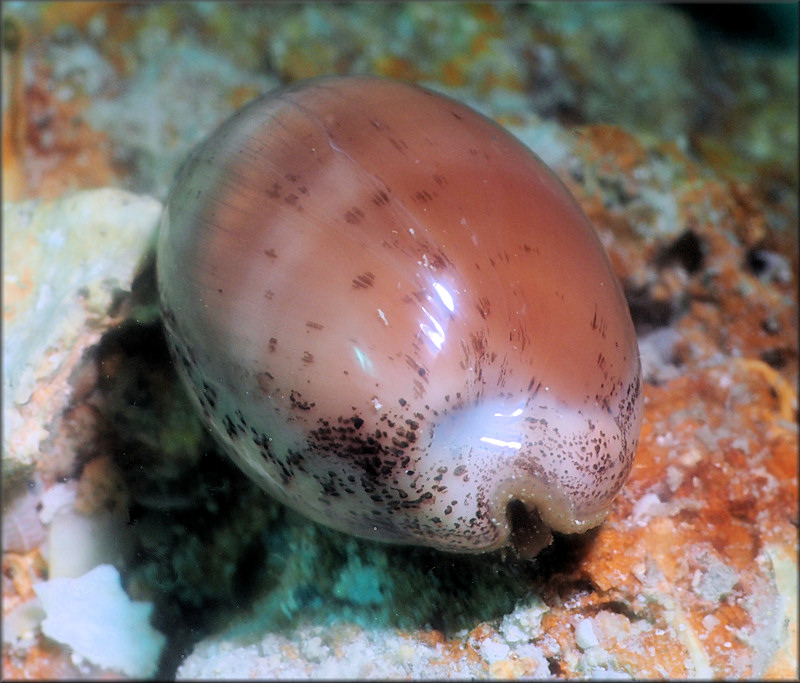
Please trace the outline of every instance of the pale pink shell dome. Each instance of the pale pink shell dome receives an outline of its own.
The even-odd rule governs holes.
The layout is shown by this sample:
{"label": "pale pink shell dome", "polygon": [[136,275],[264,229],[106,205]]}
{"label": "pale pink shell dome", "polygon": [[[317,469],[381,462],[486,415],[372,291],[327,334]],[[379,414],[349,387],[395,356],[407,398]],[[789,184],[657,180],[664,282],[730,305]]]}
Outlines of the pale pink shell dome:
{"label": "pale pink shell dome", "polygon": [[321,523],[369,538],[468,552],[492,550],[509,542],[509,509],[516,525],[515,545],[534,551],[549,537],[543,525],[561,532],[582,531],[599,523],[629,474],[639,434],[642,408],[638,348],[627,305],[600,241],[571,195],[539,159],[502,128],[458,102],[411,85],[369,77],[316,79],[257,99],[224,124],[187,162],[170,196],[161,228],[158,253],[159,287],[164,318],[176,364],[215,434],[244,471],[275,497]]}

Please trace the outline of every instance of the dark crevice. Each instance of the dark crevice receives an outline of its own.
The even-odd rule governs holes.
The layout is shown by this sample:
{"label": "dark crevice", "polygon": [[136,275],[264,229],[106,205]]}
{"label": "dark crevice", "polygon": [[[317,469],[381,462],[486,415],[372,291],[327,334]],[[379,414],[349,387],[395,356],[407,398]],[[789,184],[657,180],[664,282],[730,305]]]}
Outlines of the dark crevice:
{"label": "dark crevice", "polygon": [[522,501],[513,498],[507,506],[506,513],[511,529],[511,544],[521,559],[532,559],[552,542],[552,533],[542,520],[537,510],[528,508]]}

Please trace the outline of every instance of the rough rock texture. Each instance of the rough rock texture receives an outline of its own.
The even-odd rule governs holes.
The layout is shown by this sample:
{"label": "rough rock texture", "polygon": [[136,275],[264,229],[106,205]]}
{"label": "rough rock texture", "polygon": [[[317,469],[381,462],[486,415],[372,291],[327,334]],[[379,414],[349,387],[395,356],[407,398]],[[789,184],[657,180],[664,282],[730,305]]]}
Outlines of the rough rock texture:
{"label": "rough rock texture", "polygon": [[[97,324],[107,316],[121,290],[128,287],[153,238],[162,205],[156,200],[109,188],[68,196],[56,201],[31,201],[3,206],[3,290],[4,340],[3,351],[4,457],[11,456],[15,463],[31,464],[47,435],[47,428],[67,405],[70,392],[68,378],[82,352],[98,340],[102,332]],[[102,254],[102,259],[88,259],[89,254]]]}

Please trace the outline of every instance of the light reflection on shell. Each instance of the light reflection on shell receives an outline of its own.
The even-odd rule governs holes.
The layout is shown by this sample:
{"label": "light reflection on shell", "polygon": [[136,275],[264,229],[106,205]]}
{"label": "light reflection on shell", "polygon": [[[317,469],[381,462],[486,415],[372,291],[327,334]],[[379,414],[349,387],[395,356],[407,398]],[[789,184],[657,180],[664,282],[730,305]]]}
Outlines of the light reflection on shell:
{"label": "light reflection on shell", "polygon": [[640,429],[642,406],[638,349],[626,302],[597,236],[567,190],[535,155],[500,127],[460,103],[420,88],[373,77],[317,79],[264,97],[242,109],[197,150],[184,167],[169,198],[159,237],[158,274],[162,311],[175,363],[210,428],[243,470],[275,497],[323,524],[373,539],[479,553],[512,543],[530,556],[549,541],[549,530],[580,532],[600,523],[630,471]]}

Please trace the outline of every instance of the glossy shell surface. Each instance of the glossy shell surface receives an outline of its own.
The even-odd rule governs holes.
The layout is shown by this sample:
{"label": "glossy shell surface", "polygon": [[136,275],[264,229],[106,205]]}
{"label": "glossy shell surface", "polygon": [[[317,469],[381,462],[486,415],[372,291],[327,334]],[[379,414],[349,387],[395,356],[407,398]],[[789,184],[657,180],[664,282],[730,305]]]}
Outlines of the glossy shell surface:
{"label": "glossy shell surface", "polygon": [[640,429],[642,403],[637,342],[626,302],[600,241],[572,196],[536,156],[501,127],[456,101],[415,86],[366,76],[318,79],[266,95],[242,109],[194,152],[180,173],[165,209],[158,245],[158,279],[163,316],[175,363],[210,428],[241,468],[272,495],[316,521],[363,537],[479,553],[508,544],[513,525],[543,533],[583,531],[600,523],[630,471]]}

